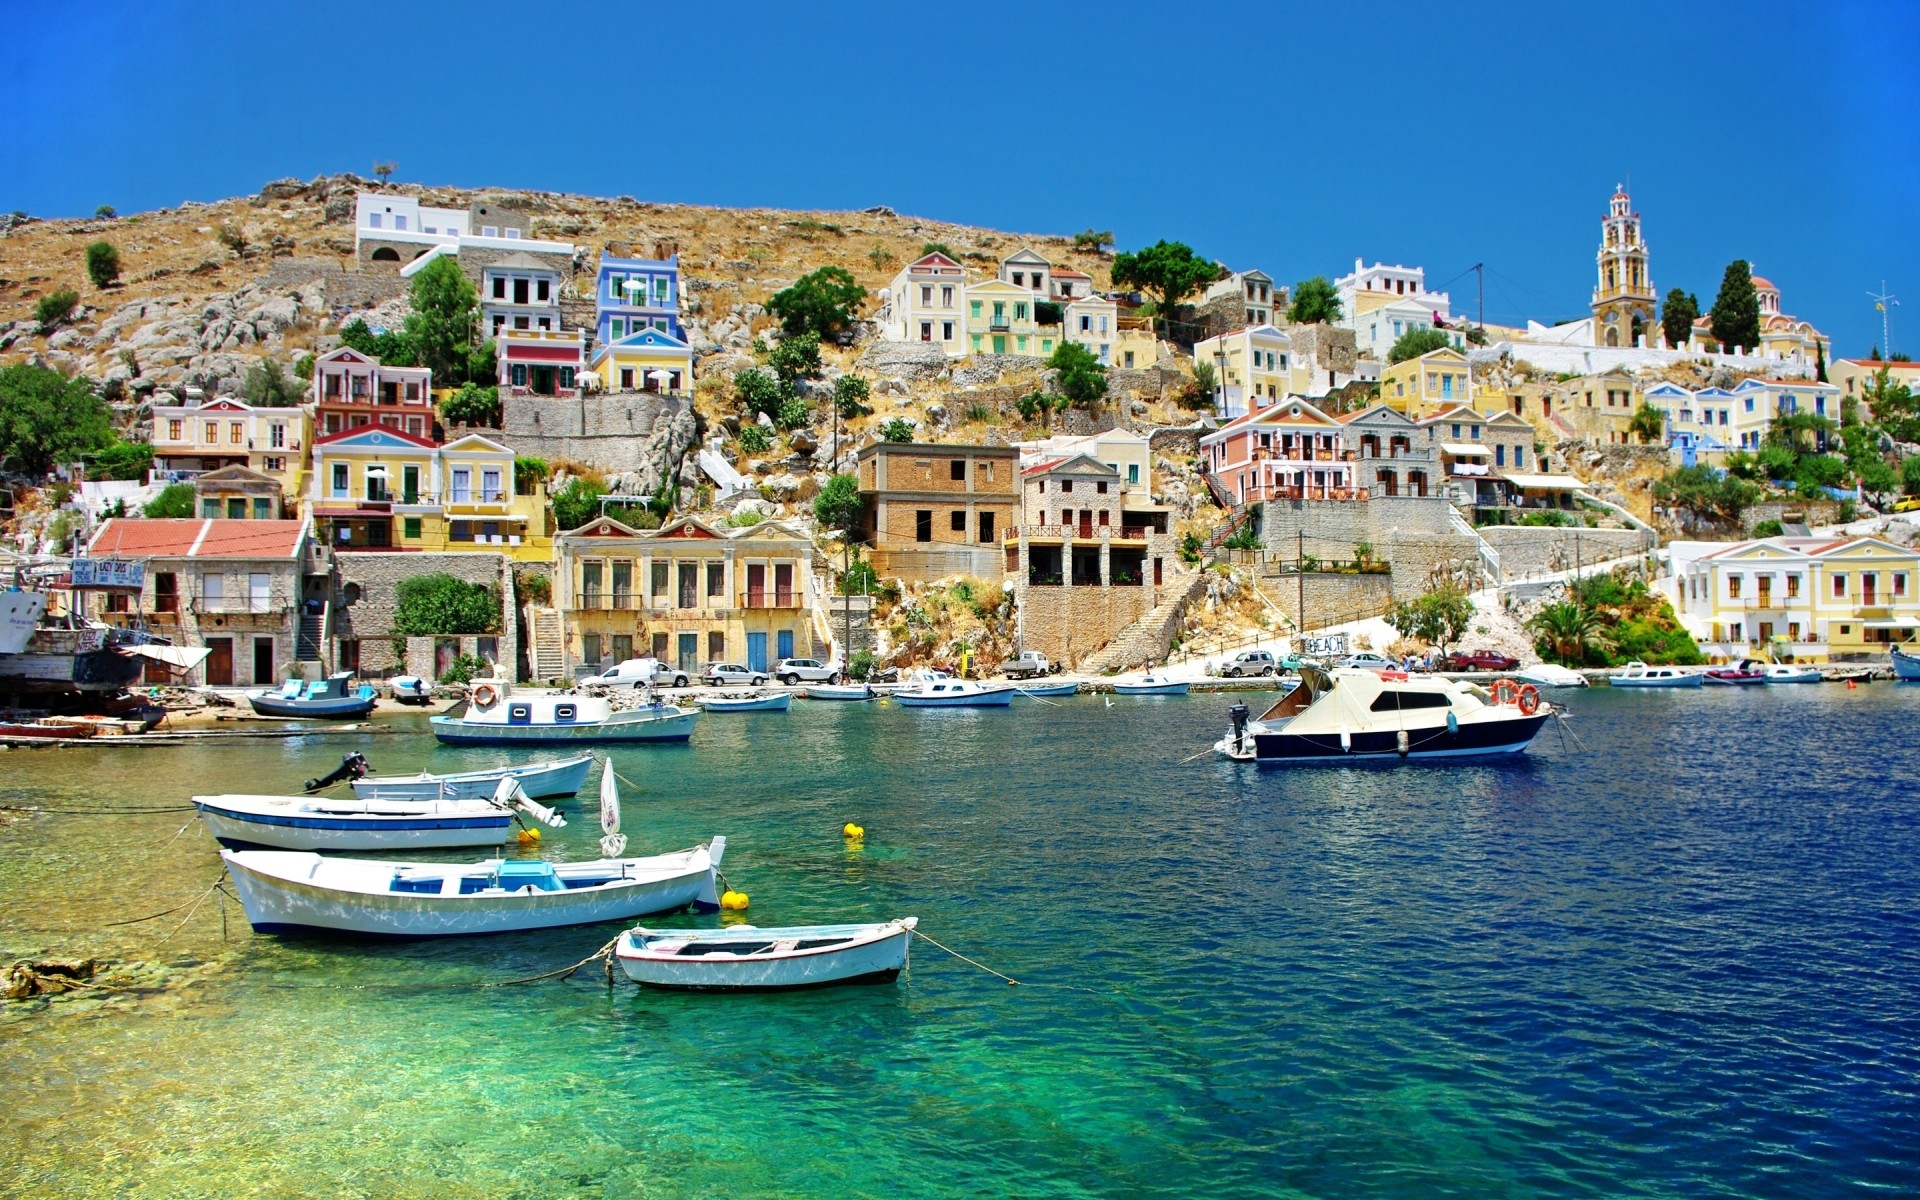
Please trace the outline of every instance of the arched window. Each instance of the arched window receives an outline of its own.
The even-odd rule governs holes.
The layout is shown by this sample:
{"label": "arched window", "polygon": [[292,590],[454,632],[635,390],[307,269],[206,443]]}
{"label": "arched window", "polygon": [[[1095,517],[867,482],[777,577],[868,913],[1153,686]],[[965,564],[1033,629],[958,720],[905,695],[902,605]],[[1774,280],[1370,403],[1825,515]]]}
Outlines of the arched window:
{"label": "arched window", "polygon": [[371,260],[377,262],[399,262],[399,254],[390,247],[380,247],[373,251]]}

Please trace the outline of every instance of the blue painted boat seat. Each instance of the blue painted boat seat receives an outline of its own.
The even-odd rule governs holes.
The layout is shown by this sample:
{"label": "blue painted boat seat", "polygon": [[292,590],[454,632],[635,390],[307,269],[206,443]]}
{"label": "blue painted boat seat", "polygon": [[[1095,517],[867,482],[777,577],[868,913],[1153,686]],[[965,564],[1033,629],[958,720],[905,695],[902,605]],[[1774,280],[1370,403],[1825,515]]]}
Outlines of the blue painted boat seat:
{"label": "blue painted boat seat", "polygon": [[498,871],[498,886],[504,890],[515,891],[530,886],[542,891],[557,891],[566,890],[559,879],[551,862],[537,860],[533,861],[503,861]]}
{"label": "blue painted boat seat", "polygon": [[295,699],[299,698],[305,683],[298,679],[285,680],[277,693],[280,698]]}

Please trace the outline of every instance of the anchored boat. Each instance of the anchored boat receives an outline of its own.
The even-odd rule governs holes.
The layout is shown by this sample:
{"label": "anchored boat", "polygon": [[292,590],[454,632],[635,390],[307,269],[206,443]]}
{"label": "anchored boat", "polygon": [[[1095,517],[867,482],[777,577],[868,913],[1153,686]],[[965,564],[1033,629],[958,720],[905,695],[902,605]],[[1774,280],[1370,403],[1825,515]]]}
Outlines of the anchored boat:
{"label": "anchored boat", "polygon": [[1330,763],[1354,759],[1444,758],[1509,754],[1524,751],[1555,710],[1532,686],[1501,679],[1490,693],[1477,685],[1433,676],[1410,678],[1404,672],[1355,669],[1326,670],[1302,666],[1300,684],[1258,718],[1250,721],[1247,706],[1237,703],[1231,710],[1232,728],[1214,748],[1224,756],[1244,761],[1287,763]]}
{"label": "anchored boat", "polygon": [[1610,687],[1663,688],[1695,688],[1703,686],[1703,678],[1700,674],[1690,673],[1671,666],[1651,666],[1636,660],[1627,664],[1624,669],[1607,677]]}
{"label": "anchored boat", "polygon": [[486,680],[475,683],[464,716],[432,716],[429,723],[439,741],[456,744],[483,744],[545,742],[589,743],[686,741],[690,736],[700,712],[656,700],[633,710],[615,711],[606,697],[565,693],[515,693],[505,681]]}
{"label": "anchored boat", "polygon": [[1920,657],[1906,652],[1897,647],[1890,647],[1892,666],[1896,680],[1903,681],[1920,681]]}
{"label": "anchored boat", "polygon": [[789,711],[791,696],[783,693],[741,697],[709,697],[700,702],[705,711],[717,713],[780,712]]}
{"label": "anchored boat", "polygon": [[1121,695],[1187,695],[1191,685],[1184,681],[1176,681],[1149,671],[1139,681],[1123,683],[1116,682],[1113,686],[1114,693]]}
{"label": "anchored boat", "polygon": [[1016,689],[1010,684],[983,683],[979,681],[954,679],[941,672],[924,669],[916,674],[914,681],[893,694],[893,699],[905,707],[1000,707],[1010,705]]}
{"label": "anchored boat", "polygon": [[717,991],[759,991],[790,990],[848,984],[893,982],[906,966],[917,917],[907,917],[884,923],[761,928],[743,924],[716,930],[630,930],[617,941],[614,955],[629,978],[644,986],[666,989]]}
{"label": "anchored boat", "polygon": [[503,778],[487,798],[384,799],[230,794],[192,797],[209,832],[225,847],[304,851],[388,851],[504,845],[519,814],[529,815],[552,828],[565,827],[564,817],[532,801],[513,780]]}
{"label": "anchored boat", "polygon": [[279,689],[260,689],[246,693],[255,712],[263,716],[293,718],[356,719],[370,715],[378,698],[371,685],[363,684],[357,689],[351,688],[352,673],[342,671],[316,681],[287,680]]}
{"label": "anchored boat", "polygon": [[1722,686],[1745,686],[1765,684],[1767,676],[1763,664],[1751,659],[1743,659],[1734,666],[1710,669],[1702,674],[1703,685]]}
{"label": "anchored boat", "polygon": [[501,779],[512,779],[527,796],[536,799],[575,795],[581,788],[596,758],[591,754],[561,759],[543,760],[526,764],[447,774],[421,773],[403,776],[372,776],[353,780],[353,793],[362,798],[380,797],[385,799],[484,798],[493,795]]}
{"label": "anchored boat", "polygon": [[1819,683],[1824,681],[1824,675],[1818,670],[1810,667],[1791,664],[1775,663],[1767,665],[1764,669],[1764,679],[1767,684],[1786,684]]}

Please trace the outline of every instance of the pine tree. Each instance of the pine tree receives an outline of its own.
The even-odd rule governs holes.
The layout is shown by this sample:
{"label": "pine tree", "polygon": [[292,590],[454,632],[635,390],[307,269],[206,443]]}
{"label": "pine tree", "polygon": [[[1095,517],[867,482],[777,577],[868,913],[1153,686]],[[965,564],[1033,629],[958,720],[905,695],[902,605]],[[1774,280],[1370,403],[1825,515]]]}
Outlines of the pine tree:
{"label": "pine tree", "polygon": [[1668,349],[1682,348],[1690,341],[1693,322],[1700,316],[1697,297],[1677,287],[1670,290],[1664,301],[1660,322]]}
{"label": "pine tree", "polygon": [[1824,351],[1824,343],[1816,342],[1816,382],[1828,382],[1827,369]]}
{"label": "pine tree", "polygon": [[1719,292],[1710,312],[1712,333],[1723,349],[1741,352],[1758,350],[1760,345],[1760,320],[1757,293],[1753,283],[1750,265],[1746,260],[1735,260],[1726,267]]}

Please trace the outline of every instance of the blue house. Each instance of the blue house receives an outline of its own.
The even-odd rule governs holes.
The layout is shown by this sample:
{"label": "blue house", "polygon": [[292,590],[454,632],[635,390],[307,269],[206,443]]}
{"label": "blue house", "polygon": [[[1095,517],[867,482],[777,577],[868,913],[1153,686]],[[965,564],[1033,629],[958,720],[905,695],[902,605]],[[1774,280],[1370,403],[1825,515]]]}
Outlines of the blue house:
{"label": "blue house", "polygon": [[679,319],[680,283],[677,254],[666,260],[617,258],[602,253],[596,283],[596,342],[605,347],[647,329],[659,330],[682,342],[686,336]]}

